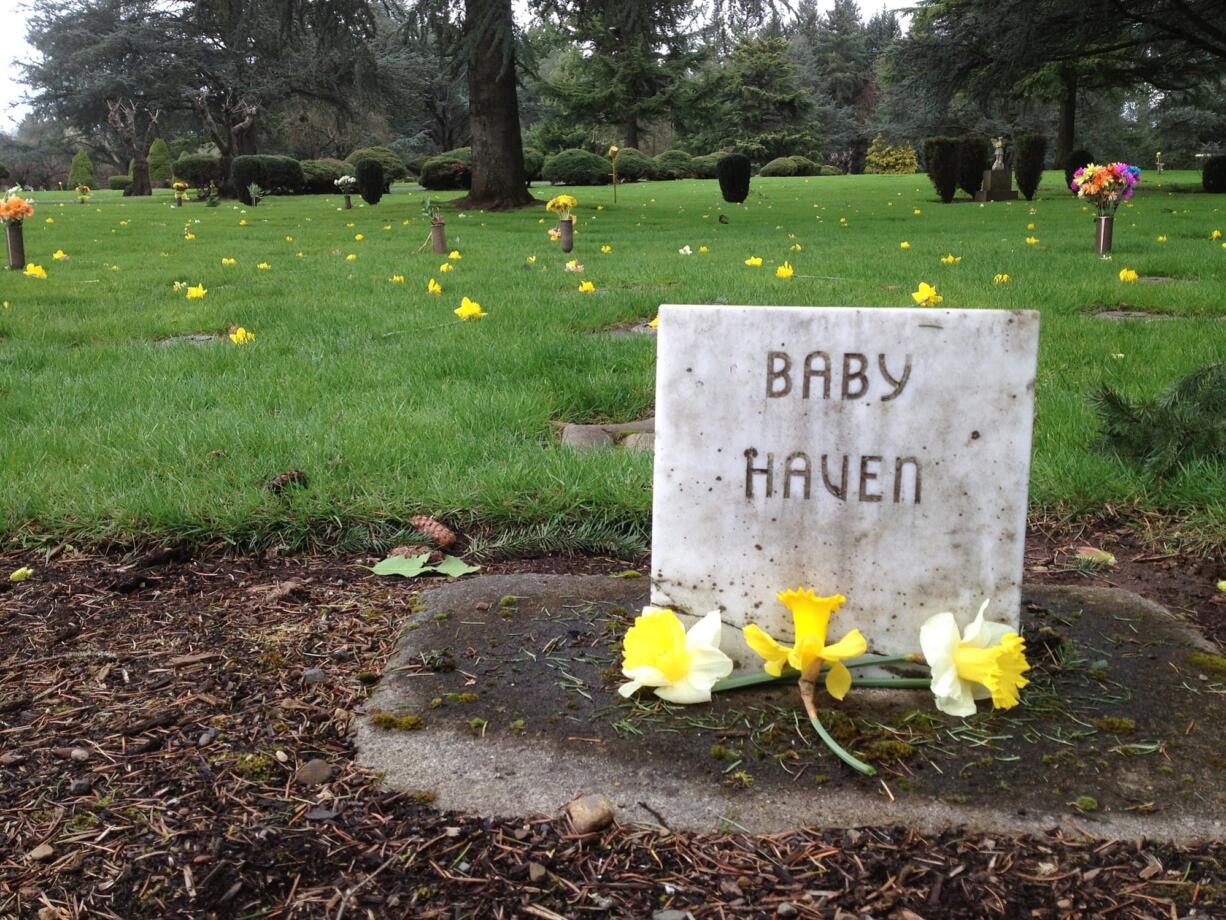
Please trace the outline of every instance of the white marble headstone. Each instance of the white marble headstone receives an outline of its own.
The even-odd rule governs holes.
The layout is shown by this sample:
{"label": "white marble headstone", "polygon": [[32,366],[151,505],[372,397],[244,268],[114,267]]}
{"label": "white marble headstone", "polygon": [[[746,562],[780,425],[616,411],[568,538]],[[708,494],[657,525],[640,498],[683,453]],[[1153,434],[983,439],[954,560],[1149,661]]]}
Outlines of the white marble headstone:
{"label": "white marble headstone", "polygon": [[788,588],[811,587],[820,595],[842,593],[848,600],[831,624],[831,641],[858,626],[876,653],[917,651],[919,626],[928,616],[948,609],[965,625],[988,597],[990,619],[1018,624],[1040,315],[1032,311],[664,305],[658,332],[652,558],[652,603],[697,616],[719,607],[726,623],[724,650],[742,663],[757,663],[738,631],[752,621],[780,640],[792,636],[791,616],[775,597]]}

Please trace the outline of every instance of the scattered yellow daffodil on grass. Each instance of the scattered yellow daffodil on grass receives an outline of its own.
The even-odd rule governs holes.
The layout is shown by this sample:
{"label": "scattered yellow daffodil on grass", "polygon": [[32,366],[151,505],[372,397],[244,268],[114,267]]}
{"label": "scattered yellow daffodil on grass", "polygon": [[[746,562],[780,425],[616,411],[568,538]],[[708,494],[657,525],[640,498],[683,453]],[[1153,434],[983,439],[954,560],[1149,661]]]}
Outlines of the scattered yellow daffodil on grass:
{"label": "scattered yellow daffodil on grass", "polygon": [[364,234],[358,233],[354,235],[354,240],[359,242],[364,240]]}
{"label": "scattered yellow daffodil on grass", "polygon": [[913,209],[913,215],[917,216],[921,216],[922,212],[920,208],[917,208]]}
{"label": "scattered yellow daffodil on grass", "polygon": [[999,273],[994,276],[993,280],[994,284],[1004,284],[1010,282],[1010,276],[1006,273]]}
{"label": "scattered yellow daffodil on grass", "polygon": [[780,676],[785,663],[800,673],[802,680],[814,685],[824,664],[830,665],[826,678],[826,688],[832,697],[842,700],[851,686],[851,673],[842,661],[865,654],[867,642],[858,629],[853,629],[837,642],[827,646],[827,635],[830,618],[847,599],[840,594],[819,598],[812,589],[797,588],[780,593],[777,598],[792,613],[794,640],[790,648],[778,642],[754,623],[744,628],[744,638],[751,649],[764,659],[764,669],[769,675]]}
{"label": "scattered yellow daffodil on grass", "polygon": [[961,717],[973,715],[976,710],[976,699],[991,698],[994,708],[1009,709],[1019,703],[1019,690],[1029,683],[1023,675],[1030,667],[1025,657],[1025,643],[1015,630],[1004,624],[983,620],[988,603],[985,599],[976,618],[961,632],[954,615],[948,612],[938,613],[922,625],[920,635],[921,648],[932,673],[931,689],[938,709],[946,714]]}
{"label": "scattered yellow daffodil on grass", "polygon": [[239,225],[240,226],[248,226],[249,224],[248,220],[245,218],[240,218]]}
{"label": "scattered yellow daffodil on grass", "polygon": [[565,265],[565,270],[574,273],[582,273],[584,270],[584,266],[576,259],[570,259]]}
{"label": "scattered yellow daffodil on grass", "polygon": [[1222,231],[1218,229],[1214,229],[1210,235],[1210,240],[1215,241],[1221,239],[1223,235]]}
{"label": "scattered yellow daffodil on grass", "polygon": [[657,314],[648,324],[649,328],[657,329],[660,323],[660,319]]}
{"label": "scattered yellow daffodil on grass", "polygon": [[2,308],[6,310],[11,309],[11,303],[6,300],[2,302]]}
{"label": "scattered yellow daffodil on grass", "polygon": [[763,260],[761,257],[753,256],[744,260],[744,265],[751,267],[759,267],[763,265]]}
{"label": "scattered yellow daffodil on grass", "polygon": [[454,265],[449,262],[445,262],[440,265],[438,270],[443,273],[449,272],[454,270]]}
{"label": "scattered yellow daffodil on grass", "polygon": [[448,259],[454,261],[462,260],[462,256],[459,250],[452,250],[448,255]]}
{"label": "scattered yellow daffodil on grass", "polygon": [[392,283],[405,284],[405,276],[398,274],[393,274],[387,280]]}
{"label": "scattered yellow daffodil on grass", "polygon": [[459,307],[453,312],[463,321],[485,317],[487,313],[481,309],[481,305],[465,296]]}
{"label": "scattered yellow daffodil on grass", "polygon": [[793,277],[794,273],[794,270],[789,261],[785,261],[775,269],[775,274],[776,278],[783,279],[789,279]]}
{"label": "scattered yellow daffodil on grass", "polygon": [[1119,273],[1119,280],[1127,283],[1136,282],[1139,276],[1135,270],[1128,268],[1123,268]]}
{"label": "scattered yellow daffodil on grass", "polygon": [[710,252],[709,246],[704,245],[700,245],[698,252],[701,254],[706,254]]}
{"label": "scattered yellow daffodil on grass", "polygon": [[1027,245],[1034,245],[1038,243],[1039,239],[1034,236],[1028,236],[1025,241]]}
{"label": "scattered yellow daffodil on grass", "polygon": [[1034,231],[1036,228],[1036,224],[1032,222],[1028,223],[1026,229],[1029,231]]}
{"label": "scattered yellow daffodil on grass", "polygon": [[192,241],[197,238],[195,234],[190,232],[186,232],[183,237],[185,241]]}
{"label": "scattered yellow daffodil on grass", "polygon": [[601,246],[600,252],[604,254],[610,254],[613,252],[613,248],[610,244],[605,244]]}
{"label": "scattered yellow daffodil on grass", "polygon": [[47,272],[42,266],[34,263],[28,263],[25,267],[23,274],[28,277],[43,279],[47,279]]}
{"label": "scattered yellow daffodil on grass", "polygon": [[207,289],[201,283],[194,286],[188,286],[186,289],[186,299],[190,300],[199,299],[203,299],[207,293]]}
{"label": "scattered yellow daffodil on grass", "polygon": [[961,256],[955,256],[951,253],[941,257],[940,261],[944,264],[955,264],[961,261]]}
{"label": "scattered yellow daffodil on grass", "polygon": [[261,262],[256,265],[258,270],[271,270],[271,265],[266,262]]}
{"label": "scattered yellow daffodil on grass", "polygon": [[46,225],[47,224],[54,224],[54,218],[48,216],[45,220]]}
{"label": "scattered yellow daffodil on grass", "polygon": [[531,266],[537,262],[537,255],[530,255],[526,257],[526,263]]}
{"label": "scattered yellow daffodil on grass", "polygon": [[284,238],[286,242],[292,242],[294,241],[294,237],[292,235],[288,235]]}
{"label": "scattered yellow daffodil on grass", "polygon": [[907,241],[902,241],[900,244],[900,249],[904,250],[908,250],[911,248],[911,244]]}
{"label": "scattered yellow daffodil on grass", "polygon": [[34,573],[33,569],[27,566],[23,566],[10,573],[9,580],[12,583],[19,583],[29,579]]}
{"label": "scattered yellow daffodil on grass", "polygon": [[56,261],[60,261],[69,259],[69,255],[59,248],[53,254],[52,258]]}
{"label": "scattered yellow daffodil on grass", "polygon": [[252,343],[255,339],[255,334],[247,330],[243,326],[238,326],[233,328],[229,335],[229,339],[236,345],[243,345]]}
{"label": "scattered yellow daffodil on grass", "polygon": [[596,286],[589,280],[582,281],[578,287],[578,291],[581,293],[591,293],[596,291]]}
{"label": "scattered yellow daffodil on grass", "polygon": [[1157,243],[1165,243],[1169,240],[1167,235],[1158,235],[1156,239]]}
{"label": "scattered yellow daffodil on grass", "polygon": [[798,243],[794,243],[789,247],[791,252],[798,252],[802,251],[802,246]]}
{"label": "scattered yellow daffodil on grass", "polygon": [[937,293],[937,289],[925,282],[920,282],[918,288],[911,295],[916,304],[920,306],[934,306],[939,304],[943,301],[943,297]]}
{"label": "scattered yellow daffodil on grass", "polygon": [[358,257],[357,254],[351,253],[346,256],[346,261],[351,262],[356,261]]}
{"label": "scattered yellow daffodil on grass", "polygon": [[237,264],[237,260],[233,258],[229,257],[223,257],[221,260],[221,266],[233,266]]}
{"label": "scattered yellow daffodil on grass", "polygon": [[719,649],[722,627],[718,610],[708,613],[687,631],[672,610],[645,606],[623,638],[622,674],[629,680],[618,688],[619,695],[628,698],[644,686],[651,687],[657,696],[669,702],[687,704],[710,702],[712,686],[733,671],[733,661]]}
{"label": "scattered yellow daffodil on grass", "polygon": [[428,282],[427,289],[428,293],[438,295],[443,292],[443,288],[436,279],[431,277]]}

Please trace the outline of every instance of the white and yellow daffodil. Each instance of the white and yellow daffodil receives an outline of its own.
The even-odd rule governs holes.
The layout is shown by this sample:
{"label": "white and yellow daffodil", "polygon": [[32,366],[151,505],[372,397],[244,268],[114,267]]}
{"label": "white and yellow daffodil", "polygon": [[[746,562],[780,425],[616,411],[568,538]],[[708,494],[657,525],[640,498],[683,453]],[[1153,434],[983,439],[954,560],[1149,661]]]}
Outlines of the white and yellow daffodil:
{"label": "white and yellow daffodil", "polygon": [[976,617],[964,631],[960,631],[954,615],[948,612],[937,613],[921,626],[920,647],[932,673],[931,687],[938,709],[952,716],[966,717],[976,713],[976,700],[990,698],[995,708],[1010,709],[1019,703],[1019,690],[1029,682],[1023,675],[1030,667],[1025,657],[1024,641],[1013,628],[1005,624],[985,620],[984,615],[989,602],[985,600]]}
{"label": "white and yellow daffodil", "polygon": [[618,688],[622,697],[628,697],[644,686],[652,688],[657,696],[669,702],[687,704],[710,701],[712,685],[732,672],[733,662],[719,649],[722,627],[719,611],[711,611],[686,631],[675,613],[670,609],[645,607],[624,636],[622,673],[630,680]]}

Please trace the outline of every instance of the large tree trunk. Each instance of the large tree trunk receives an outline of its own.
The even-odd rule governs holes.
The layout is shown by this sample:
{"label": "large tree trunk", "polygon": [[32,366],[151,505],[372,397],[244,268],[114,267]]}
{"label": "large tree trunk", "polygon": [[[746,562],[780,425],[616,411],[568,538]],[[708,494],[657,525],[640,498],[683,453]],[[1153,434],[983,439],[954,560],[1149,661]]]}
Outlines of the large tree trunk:
{"label": "large tree trunk", "polygon": [[640,147],[640,134],[639,125],[637,117],[632,116],[625,122],[625,146],[637,149]]}
{"label": "large tree trunk", "polygon": [[523,156],[516,83],[512,10],[511,0],[466,0],[464,32],[468,45],[468,76],[473,159],[472,182],[469,195],[455,202],[458,207],[491,210],[509,210],[538,203],[528,191]]}
{"label": "large tree trunk", "polygon": [[108,101],[108,122],[120,132],[130,150],[132,163],[132,181],[124,190],[124,196],[152,196],[152,189],[147,158],[155,137],[160,112],[135,101]]}
{"label": "large tree trunk", "polygon": [[132,180],[124,190],[124,196],[152,196],[152,186],[147,159],[146,155],[137,148],[134,152],[132,163]]}
{"label": "large tree trunk", "polygon": [[1062,93],[1060,103],[1060,118],[1057,138],[1056,165],[1061,168],[1065,167],[1068,157],[1072,154],[1075,140],[1078,80],[1076,71],[1070,67],[1061,72]]}

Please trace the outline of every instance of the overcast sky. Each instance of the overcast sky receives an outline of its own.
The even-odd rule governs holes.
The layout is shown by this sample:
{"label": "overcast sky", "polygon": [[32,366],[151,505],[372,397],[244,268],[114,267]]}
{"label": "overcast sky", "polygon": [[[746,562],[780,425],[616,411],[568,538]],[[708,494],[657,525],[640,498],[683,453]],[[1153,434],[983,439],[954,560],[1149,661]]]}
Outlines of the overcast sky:
{"label": "overcast sky", "polygon": [[[0,131],[13,130],[29,108],[22,101],[27,92],[26,87],[19,82],[19,63],[29,60],[33,54],[32,50],[25,42],[25,21],[29,6],[38,0],[0,0],[0,23],[4,23],[6,37],[4,54],[0,59]],[[860,8],[865,19],[884,8],[902,9],[911,5],[910,0],[860,0]],[[822,0],[821,7],[826,10],[832,3]]]}

